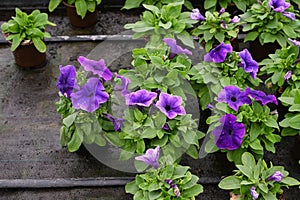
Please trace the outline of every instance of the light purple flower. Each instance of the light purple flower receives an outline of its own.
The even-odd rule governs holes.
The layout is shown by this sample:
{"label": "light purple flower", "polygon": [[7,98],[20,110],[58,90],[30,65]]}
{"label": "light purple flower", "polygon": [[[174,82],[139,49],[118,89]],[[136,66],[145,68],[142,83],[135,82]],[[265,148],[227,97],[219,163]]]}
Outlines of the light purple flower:
{"label": "light purple flower", "polygon": [[172,189],[173,187],[174,193],[175,194],[177,198],[179,198],[181,194],[179,189],[177,185],[175,183],[174,184],[172,179],[171,179],[165,179],[167,180],[163,181],[171,186]]}
{"label": "light purple flower", "polygon": [[73,107],[77,109],[81,109],[86,111],[89,112],[93,112],[99,108],[100,104],[104,103],[108,100],[109,96],[104,90],[106,90],[105,89],[102,84],[98,78],[91,78],[89,79],[88,79],[87,83],[82,86],[77,92],[71,94],[71,99]]}
{"label": "light purple flower", "polygon": [[284,76],[284,81],[286,81],[286,82],[290,79],[292,75],[292,71],[290,69]]}
{"label": "light purple flower", "polygon": [[192,52],[187,49],[183,49],[181,46],[177,45],[176,40],[172,38],[164,38],[163,40],[170,48],[170,59],[174,58],[177,54],[184,53],[182,54],[192,55]]}
{"label": "light purple flower", "polygon": [[226,29],[227,29],[227,26],[224,20],[221,20],[220,24],[221,28]]}
{"label": "light purple flower", "polygon": [[283,178],[283,176],[282,172],[278,171],[275,172],[270,176],[266,179],[266,181],[270,181],[281,182]]}
{"label": "light purple flower", "polygon": [[260,101],[262,105],[265,105],[269,103],[274,103],[274,104],[278,105],[278,103],[277,99],[275,95],[266,95],[263,91],[255,90],[251,90],[250,88],[246,88],[245,92],[247,93],[253,98],[257,101]]}
{"label": "light purple flower", "polygon": [[160,147],[158,146],[154,149],[148,149],[144,155],[135,157],[135,160],[138,160],[143,162],[151,166],[156,169],[158,169],[160,165],[159,164],[158,159],[159,161],[160,151]]}
{"label": "light purple flower", "polygon": [[236,23],[240,22],[240,18],[238,16],[234,16],[230,21],[232,23]]}
{"label": "light purple flower", "polygon": [[250,73],[250,74],[255,80],[258,70],[258,63],[254,60],[253,59],[250,53],[247,49],[242,50],[244,51],[239,52],[239,53],[241,60],[241,64],[240,62],[239,66],[244,68],[245,72]]}
{"label": "light purple flower", "polygon": [[300,47],[300,41],[294,40],[290,38],[287,39],[290,41],[295,45]]}
{"label": "light purple flower", "polygon": [[204,60],[207,62],[213,62],[217,63],[224,62],[226,58],[227,54],[227,53],[231,53],[233,48],[232,47],[230,44],[226,44],[223,42],[218,45],[218,46],[213,49],[207,54],[204,56]]}
{"label": "light purple flower", "polygon": [[220,149],[233,150],[237,149],[241,146],[243,138],[246,132],[246,129],[244,124],[242,123],[236,122],[236,116],[232,114],[226,114],[220,118],[221,125],[217,126],[214,130],[213,128],[212,134],[215,138],[215,142],[216,146]]}
{"label": "light purple flower", "polygon": [[199,9],[195,8],[197,9],[193,9],[191,14],[190,17],[191,19],[196,20],[205,21],[206,20],[204,16],[200,13]]}
{"label": "light purple flower", "polygon": [[295,19],[296,21],[296,15],[294,13],[290,12],[283,12],[282,14],[286,17],[294,21]]}
{"label": "light purple flower", "polygon": [[69,65],[65,66],[60,66],[60,75],[56,85],[62,94],[68,98],[70,98],[71,93],[72,94],[74,87],[78,86],[77,85],[76,80],[76,70],[74,66],[72,65]]}
{"label": "light purple flower", "polygon": [[165,93],[162,92],[159,97],[159,99],[156,104],[156,107],[163,113],[168,117],[166,118],[172,119],[176,117],[178,115],[185,115],[186,113],[186,112],[183,106],[181,106],[182,102],[182,98],[179,96],[172,95]]}
{"label": "light purple flower", "polygon": [[114,117],[110,114],[106,114],[105,117],[110,120],[113,124],[114,126],[114,130],[117,131],[121,131],[122,127],[123,127],[123,123],[124,119],[122,118],[118,118]]}
{"label": "light purple flower", "polygon": [[110,70],[107,67],[103,58],[98,61],[88,59],[83,56],[79,56],[78,61],[84,68],[87,71],[91,72],[95,75],[97,75],[101,78],[102,78],[107,81],[107,80],[111,80],[112,76],[112,74]]}
{"label": "light purple flower", "polygon": [[225,8],[221,8],[219,12],[219,16],[225,12]]}
{"label": "light purple flower", "polygon": [[118,74],[119,73],[115,73],[116,78],[117,78],[121,79],[122,83],[122,85],[120,86],[116,86],[114,89],[117,91],[121,91],[121,94],[124,96],[129,93],[128,88],[130,81],[131,80],[127,78]]}
{"label": "light purple flower", "polygon": [[250,193],[252,197],[253,200],[259,199],[258,198],[259,195],[256,191],[256,189],[253,185],[250,189]]}
{"label": "light purple flower", "polygon": [[270,0],[269,3],[268,3],[271,8],[276,12],[283,12],[288,8],[290,7],[290,3],[285,2],[285,0]]}
{"label": "light purple flower", "polygon": [[243,105],[244,104],[251,104],[251,99],[249,98],[247,93],[240,90],[238,87],[234,86],[225,86],[223,90],[220,92],[218,96],[217,101],[227,103],[229,107],[236,111],[238,111],[239,107]]}
{"label": "light purple flower", "polygon": [[153,92],[148,92],[148,91],[144,89],[134,92],[130,93],[126,95],[125,94],[126,105],[136,105],[145,107],[149,107],[152,103],[155,98],[157,97],[157,93]]}

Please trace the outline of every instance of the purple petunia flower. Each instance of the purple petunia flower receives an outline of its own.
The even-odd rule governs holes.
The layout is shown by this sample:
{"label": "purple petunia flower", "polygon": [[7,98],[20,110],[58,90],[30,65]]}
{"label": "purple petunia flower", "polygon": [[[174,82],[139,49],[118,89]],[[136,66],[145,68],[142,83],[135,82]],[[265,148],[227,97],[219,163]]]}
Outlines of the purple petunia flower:
{"label": "purple petunia flower", "polygon": [[168,123],[165,123],[162,128],[162,130],[167,131],[167,132],[170,131],[170,127],[169,127]]}
{"label": "purple petunia flower", "polygon": [[179,189],[177,185],[175,183],[174,184],[172,179],[171,179],[165,179],[167,180],[163,181],[171,186],[172,189],[173,187],[174,193],[175,194],[177,198],[179,198],[181,194]]}
{"label": "purple petunia flower", "polygon": [[99,108],[100,104],[104,103],[108,100],[109,96],[104,90],[105,89],[102,84],[98,78],[90,78],[85,85],[84,85],[76,92],[71,94],[71,99],[73,107],[77,109],[81,109],[86,111],[89,112],[93,112]]}
{"label": "purple petunia flower", "polygon": [[187,49],[183,49],[181,46],[177,45],[176,40],[172,38],[164,38],[163,40],[170,48],[170,59],[174,58],[177,54],[184,53],[182,54],[192,55],[192,52]]}
{"label": "purple petunia flower", "polygon": [[278,103],[277,99],[275,95],[266,95],[263,91],[253,90],[249,89],[251,88],[246,88],[245,92],[247,93],[253,98],[257,101],[260,101],[262,105],[265,105],[269,103],[273,103],[277,105],[278,105]]}
{"label": "purple petunia flower", "polygon": [[281,182],[282,178],[283,180],[283,176],[282,172],[278,171],[275,172],[270,176],[266,179],[266,181],[270,181]]}
{"label": "purple petunia flower", "polygon": [[231,114],[226,114],[220,118],[221,125],[217,126],[214,130],[213,128],[212,134],[215,138],[215,142],[216,146],[220,149],[233,150],[237,149],[241,146],[243,138],[246,132],[246,129],[244,124],[242,123],[236,122],[237,117],[235,115]]}
{"label": "purple petunia flower", "polygon": [[227,53],[231,53],[233,48],[232,47],[230,44],[226,44],[223,42],[218,45],[218,46],[213,49],[207,54],[204,56],[204,60],[207,62],[213,62],[217,63],[224,62],[226,58],[227,54]]}
{"label": "purple petunia flower", "polygon": [[239,66],[244,68],[245,72],[250,73],[250,74],[255,80],[258,70],[258,63],[254,60],[253,59],[250,53],[247,49],[242,50],[244,51],[239,52],[239,53],[241,60],[241,64],[240,62]]}
{"label": "purple petunia flower", "polygon": [[159,164],[158,160],[159,160],[160,151],[160,147],[158,146],[154,149],[148,149],[144,155],[135,157],[135,160],[138,160],[143,162],[151,166],[156,169],[158,169],[160,165]]}
{"label": "purple petunia flower", "polygon": [[134,92],[130,93],[126,95],[125,94],[126,105],[136,105],[145,107],[149,107],[152,103],[155,98],[157,97],[157,93],[153,92],[148,92],[148,91],[144,89]]}
{"label": "purple petunia flower", "polygon": [[300,41],[294,40],[290,38],[287,39],[290,41],[295,45],[300,47]]}
{"label": "purple petunia flower", "polygon": [[76,70],[74,66],[72,65],[69,65],[65,66],[60,66],[60,75],[56,85],[57,85],[57,87],[63,95],[69,98],[73,91],[74,87],[78,86],[77,85],[76,80]]}
{"label": "purple petunia flower", "polygon": [[225,8],[221,8],[219,12],[219,16],[225,12]]}
{"label": "purple petunia flower", "polygon": [[284,81],[286,81],[286,82],[290,79],[292,75],[292,71],[290,69],[284,76]]}
{"label": "purple petunia flower", "polygon": [[195,8],[197,9],[193,9],[191,14],[190,17],[191,19],[196,20],[204,21],[207,19],[200,13],[199,9]]}
{"label": "purple petunia flower", "polygon": [[224,20],[221,20],[220,23],[221,28],[226,29],[227,29],[227,26]]}
{"label": "purple petunia flower", "polygon": [[282,14],[286,17],[294,21],[295,19],[296,21],[296,15],[294,13],[290,12],[283,12]]}
{"label": "purple petunia flower", "polygon": [[86,71],[90,71],[91,72],[95,75],[97,75],[101,78],[102,78],[107,81],[107,80],[111,80],[112,76],[112,74],[110,70],[107,67],[103,58],[98,61],[88,59],[83,56],[79,56],[78,61],[84,68]]}
{"label": "purple petunia flower", "polygon": [[229,107],[236,111],[238,111],[239,107],[244,104],[251,104],[251,100],[248,96],[248,93],[241,91],[238,87],[234,86],[225,86],[223,90],[219,93],[217,100],[220,102],[224,102],[228,104]]}
{"label": "purple petunia flower", "polygon": [[172,119],[176,117],[178,115],[185,115],[186,113],[186,112],[183,106],[181,106],[182,102],[182,98],[179,96],[175,96],[165,93],[162,92],[159,97],[159,99],[156,104],[156,107],[163,113],[168,117],[166,118]]}
{"label": "purple petunia flower", "polygon": [[253,200],[259,199],[258,198],[259,195],[256,191],[256,189],[253,185],[250,189],[250,193],[252,197]]}
{"label": "purple petunia flower", "polygon": [[110,120],[113,124],[114,126],[114,130],[117,131],[121,131],[122,126],[123,128],[123,123],[124,119],[122,118],[118,118],[111,116],[113,115],[107,114],[106,113],[105,117]]}
{"label": "purple petunia flower", "polygon": [[236,23],[240,22],[240,18],[238,16],[234,16],[230,21],[232,23]]}
{"label": "purple petunia flower", "polygon": [[124,96],[129,93],[128,88],[130,81],[131,80],[127,78],[118,74],[119,73],[115,73],[116,78],[117,78],[121,79],[122,83],[122,85],[120,86],[116,86],[114,89],[118,91],[121,90],[121,94]]}
{"label": "purple petunia flower", "polygon": [[281,13],[285,11],[286,9],[290,7],[290,3],[285,2],[285,0],[270,0],[269,3],[268,3],[271,8],[276,12],[281,12]]}

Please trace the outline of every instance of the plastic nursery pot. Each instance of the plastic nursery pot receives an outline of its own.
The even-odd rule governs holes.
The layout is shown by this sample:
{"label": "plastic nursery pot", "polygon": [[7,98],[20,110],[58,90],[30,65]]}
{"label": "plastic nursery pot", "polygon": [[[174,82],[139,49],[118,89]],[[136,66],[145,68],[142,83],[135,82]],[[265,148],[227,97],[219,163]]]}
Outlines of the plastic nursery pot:
{"label": "plastic nursery pot", "polygon": [[42,67],[47,63],[46,58],[46,53],[42,53],[37,50],[32,42],[23,43],[21,45],[19,45],[15,51],[13,51],[14,58],[17,65],[23,68],[35,68]]}
{"label": "plastic nursery pot", "polygon": [[252,56],[254,60],[255,60],[258,62],[262,61],[263,59],[268,58],[268,55],[271,54],[275,53],[276,49],[280,49],[281,48],[280,46],[277,42],[271,43],[266,43],[263,45],[262,46],[257,38],[256,40],[249,42],[249,49],[248,49]]}
{"label": "plastic nursery pot", "polygon": [[95,24],[96,24],[97,20],[97,13],[96,11],[91,13],[91,12],[88,11],[86,14],[86,15],[82,20],[82,17],[77,14],[76,11],[76,7],[67,3],[64,0],[63,3],[66,6],[67,14],[69,18],[71,25],[76,26],[74,27],[79,27],[83,28],[85,27],[89,27]]}

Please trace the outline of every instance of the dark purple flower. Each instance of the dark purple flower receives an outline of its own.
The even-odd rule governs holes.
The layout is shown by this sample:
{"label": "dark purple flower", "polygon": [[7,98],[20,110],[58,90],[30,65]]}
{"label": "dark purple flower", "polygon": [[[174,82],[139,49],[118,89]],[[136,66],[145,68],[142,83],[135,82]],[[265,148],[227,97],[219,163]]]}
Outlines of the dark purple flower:
{"label": "dark purple flower", "polygon": [[283,12],[288,8],[290,7],[290,3],[285,2],[285,0],[270,0],[269,3],[268,3],[271,8],[276,12]]}
{"label": "dark purple flower", "polygon": [[136,105],[145,107],[149,107],[152,103],[155,98],[157,97],[157,93],[153,92],[148,92],[148,91],[144,89],[133,92],[126,95],[125,96],[126,104],[129,105]]}
{"label": "dark purple flower", "polygon": [[256,189],[253,185],[250,189],[250,193],[252,197],[253,200],[259,199],[258,198],[259,195],[256,191]]}
{"label": "dark purple flower", "polygon": [[159,99],[156,104],[156,107],[170,119],[172,119],[176,117],[178,115],[182,115],[186,114],[185,110],[183,106],[181,106],[182,102],[182,98],[179,96],[175,96],[165,93],[162,92],[159,97]]}
{"label": "dark purple flower", "polygon": [[117,131],[121,131],[122,126],[123,128],[123,123],[124,119],[122,118],[118,118],[111,116],[113,115],[107,114],[106,113],[105,117],[110,120],[113,124],[114,126],[114,130]]}
{"label": "dark purple flower", "polygon": [[262,105],[265,105],[269,103],[273,103],[277,105],[278,105],[278,102],[276,96],[272,95],[266,95],[263,91],[255,90],[251,90],[250,88],[246,88],[245,92],[247,93],[253,98],[257,101],[260,101]]}
{"label": "dark purple flower", "polygon": [[107,81],[107,80],[111,80],[112,76],[112,74],[110,70],[107,67],[103,58],[98,61],[88,59],[83,56],[79,56],[78,61],[84,68],[87,71],[91,72],[95,75],[97,75],[101,78],[102,78]]}
{"label": "dark purple flower", "polygon": [[300,41],[294,40],[290,38],[287,39],[290,41],[295,45],[300,47]]}
{"label": "dark purple flower", "polygon": [[283,176],[282,172],[278,171],[275,172],[265,180],[270,181],[281,182],[282,178],[283,180]]}
{"label": "dark purple flower", "polygon": [[173,188],[174,192],[174,193],[178,199],[179,196],[180,198],[181,193],[180,195],[180,191],[177,185],[173,183],[173,180],[171,179],[166,179],[164,182],[168,184]]}
{"label": "dark purple flower", "polygon": [[232,23],[236,23],[240,22],[240,18],[237,16],[233,16],[235,17],[231,19],[230,22]]}
{"label": "dark purple flower", "polygon": [[181,46],[177,45],[176,40],[172,38],[164,38],[163,40],[170,48],[170,57],[171,59],[175,57],[176,55],[181,53],[189,55],[192,55],[192,52],[187,49],[183,49]]}
{"label": "dark purple flower", "polygon": [[148,149],[144,155],[135,157],[135,160],[138,160],[143,162],[151,166],[156,169],[158,169],[160,165],[159,164],[158,160],[159,160],[160,151],[160,147],[158,146],[154,149]]}
{"label": "dark purple flower", "polygon": [[195,8],[197,9],[193,9],[191,14],[190,17],[191,19],[196,20],[205,21],[206,20],[204,16],[200,13],[199,9]]}
{"label": "dark purple flower", "polygon": [[73,91],[74,87],[76,87],[77,83],[76,82],[76,71],[75,67],[71,65],[66,65],[68,66],[60,66],[60,74],[59,78],[57,82],[57,87],[63,95],[69,98]]}
{"label": "dark purple flower", "polygon": [[223,90],[219,93],[217,100],[220,102],[224,102],[228,104],[229,107],[236,111],[238,111],[239,107],[243,105],[244,104],[251,104],[251,99],[249,98],[247,93],[240,90],[238,87],[234,86],[225,86]]}
{"label": "dark purple flower", "polygon": [[71,94],[71,99],[73,107],[77,109],[81,109],[86,111],[89,112],[93,112],[98,109],[101,103],[105,103],[108,100],[109,96],[104,90],[105,89],[102,84],[98,78],[92,78],[88,79],[87,83],[82,86],[77,92]]}
{"label": "dark purple flower", "polygon": [[117,78],[121,79],[122,83],[122,85],[120,86],[116,86],[114,89],[118,91],[121,91],[121,94],[124,96],[129,93],[128,88],[130,81],[131,80],[127,78],[118,74],[119,73],[115,73],[116,78]]}
{"label": "dark purple flower", "polygon": [[284,76],[284,81],[286,81],[286,82],[290,79],[292,75],[292,71],[290,69]]}
{"label": "dark purple flower", "polygon": [[282,14],[286,17],[294,21],[295,19],[296,21],[296,15],[294,13],[290,12],[283,12]]}
{"label": "dark purple flower", "polygon": [[226,29],[227,29],[227,26],[224,20],[221,20],[220,24],[221,28]]}
{"label": "dark purple flower", "polygon": [[226,58],[227,54],[232,52],[232,46],[230,44],[226,44],[223,42],[218,45],[218,46],[213,49],[207,54],[204,56],[204,60],[207,62],[213,62],[217,63],[224,62]]}
{"label": "dark purple flower", "polygon": [[213,128],[212,134],[215,138],[215,142],[216,146],[220,149],[233,150],[237,149],[241,146],[243,138],[246,132],[246,129],[244,124],[242,123],[236,122],[236,116],[232,114],[226,114],[220,118],[221,125],[217,126],[214,130]]}
{"label": "dark purple flower", "polygon": [[168,123],[165,123],[162,128],[163,130],[168,132],[169,130],[170,132],[170,128],[168,124]]}
{"label": "dark purple flower", "polygon": [[239,53],[241,60],[241,64],[240,62],[239,66],[244,68],[245,72],[250,73],[250,74],[255,80],[258,70],[258,63],[254,60],[253,59],[250,53],[247,49],[242,50],[244,51],[239,52]]}

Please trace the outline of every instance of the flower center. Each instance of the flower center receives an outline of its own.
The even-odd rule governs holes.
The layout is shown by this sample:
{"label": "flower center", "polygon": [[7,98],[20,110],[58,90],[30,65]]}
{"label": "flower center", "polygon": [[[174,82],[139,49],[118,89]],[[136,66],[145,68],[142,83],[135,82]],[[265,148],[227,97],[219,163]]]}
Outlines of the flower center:
{"label": "flower center", "polygon": [[171,106],[170,105],[166,105],[165,108],[166,111],[170,111],[171,110]]}
{"label": "flower center", "polygon": [[237,98],[234,96],[229,99],[233,102],[236,102]]}

